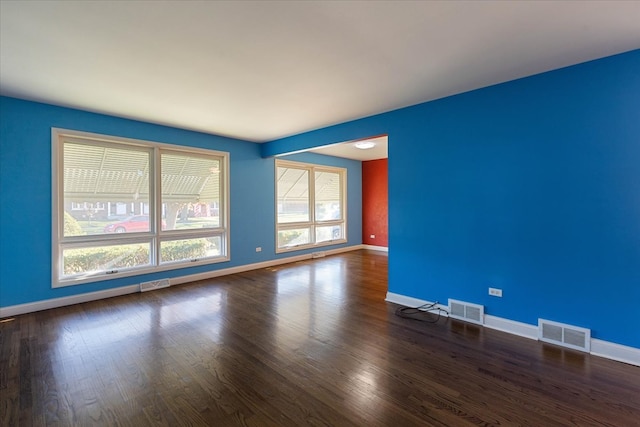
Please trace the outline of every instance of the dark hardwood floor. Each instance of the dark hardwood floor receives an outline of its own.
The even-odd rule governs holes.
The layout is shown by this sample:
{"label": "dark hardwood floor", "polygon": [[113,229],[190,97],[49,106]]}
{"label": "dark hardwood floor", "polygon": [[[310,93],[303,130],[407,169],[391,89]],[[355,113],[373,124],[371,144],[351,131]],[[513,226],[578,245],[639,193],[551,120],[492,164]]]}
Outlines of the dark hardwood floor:
{"label": "dark hardwood floor", "polygon": [[387,254],[365,251],[355,252],[229,276],[158,290],[20,316],[0,322],[0,420],[2,426],[191,425],[214,426],[435,426],[493,425],[570,426],[640,426],[640,368],[548,345],[445,318],[434,324],[396,317],[396,305],[386,302]]}

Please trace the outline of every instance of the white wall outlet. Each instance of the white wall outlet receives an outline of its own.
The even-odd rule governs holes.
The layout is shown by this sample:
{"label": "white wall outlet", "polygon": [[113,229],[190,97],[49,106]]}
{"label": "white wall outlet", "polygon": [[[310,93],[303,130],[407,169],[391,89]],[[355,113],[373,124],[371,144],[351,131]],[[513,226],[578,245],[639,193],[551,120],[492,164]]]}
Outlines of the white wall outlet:
{"label": "white wall outlet", "polygon": [[262,248],[260,247],[256,247],[255,251],[257,252],[261,252],[262,250]]}
{"label": "white wall outlet", "polygon": [[495,288],[491,288],[491,286],[488,291],[489,295],[497,297],[502,297],[502,289]]}
{"label": "white wall outlet", "polygon": [[373,233],[372,235],[371,233],[370,238],[375,239],[375,235]]}

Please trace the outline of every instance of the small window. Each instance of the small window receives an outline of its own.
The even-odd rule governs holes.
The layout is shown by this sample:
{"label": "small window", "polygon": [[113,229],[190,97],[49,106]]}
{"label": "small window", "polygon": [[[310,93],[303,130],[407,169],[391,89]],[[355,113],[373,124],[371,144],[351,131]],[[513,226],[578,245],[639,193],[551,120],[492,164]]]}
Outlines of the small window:
{"label": "small window", "polygon": [[281,252],[346,242],[346,217],[345,212],[346,202],[346,169],[286,161],[276,159],[276,206],[277,252]]}
{"label": "small window", "polygon": [[53,129],[54,171],[53,282],[55,287],[96,281],[167,269],[229,260],[227,210],[228,154],[220,152]]}

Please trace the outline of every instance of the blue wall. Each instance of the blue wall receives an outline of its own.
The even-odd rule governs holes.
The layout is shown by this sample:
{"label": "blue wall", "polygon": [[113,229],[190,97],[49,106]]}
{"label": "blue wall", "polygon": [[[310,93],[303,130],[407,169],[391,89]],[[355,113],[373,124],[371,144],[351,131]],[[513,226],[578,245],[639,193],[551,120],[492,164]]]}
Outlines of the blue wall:
{"label": "blue wall", "polygon": [[[538,317],[593,329],[592,337],[640,348],[640,325],[638,308],[640,301],[640,49],[622,54],[315,131],[263,144],[262,155],[269,156],[322,144],[381,134],[389,134],[389,292],[445,303],[452,298],[485,305],[486,313],[535,325]],[[488,286],[504,289],[503,299],[487,296]]]}
{"label": "blue wall", "polygon": [[[158,278],[180,276],[265,261],[307,253],[314,250],[298,251],[275,255],[275,183],[275,160],[261,157],[259,144],[200,133],[5,97],[0,97],[0,306],[4,307],[129,285]],[[51,163],[51,127],[77,130],[102,134],[225,151],[230,153],[230,211],[231,261],[211,265],[53,289],[51,287]],[[316,155],[307,154],[295,156],[296,160],[348,168],[348,244],[330,246],[328,248],[361,244],[361,162]],[[255,253],[256,246],[262,246],[262,252]]]}

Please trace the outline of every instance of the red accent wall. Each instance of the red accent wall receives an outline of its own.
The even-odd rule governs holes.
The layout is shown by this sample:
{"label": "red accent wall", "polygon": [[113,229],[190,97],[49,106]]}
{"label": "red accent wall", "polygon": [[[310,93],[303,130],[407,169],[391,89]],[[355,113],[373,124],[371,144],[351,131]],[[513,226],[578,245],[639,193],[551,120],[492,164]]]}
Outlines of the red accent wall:
{"label": "red accent wall", "polygon": [[[379,159],[381,160],[366,161],[362,162],[362,177],[363,243],[377,246],[388,247],[388,159]],[[375,235],[375,238],[371,238],[370,235]]]}

